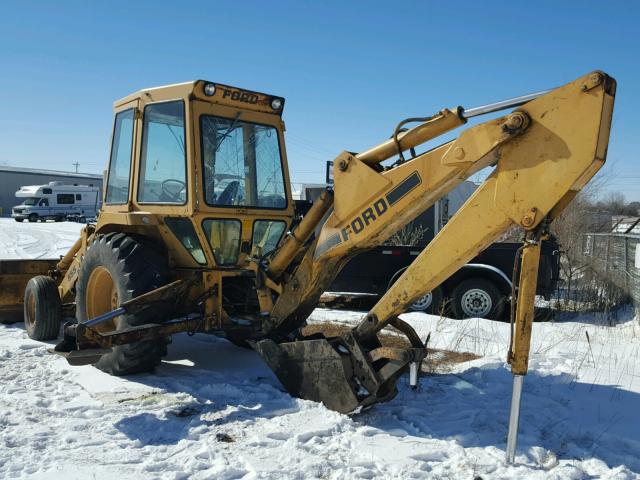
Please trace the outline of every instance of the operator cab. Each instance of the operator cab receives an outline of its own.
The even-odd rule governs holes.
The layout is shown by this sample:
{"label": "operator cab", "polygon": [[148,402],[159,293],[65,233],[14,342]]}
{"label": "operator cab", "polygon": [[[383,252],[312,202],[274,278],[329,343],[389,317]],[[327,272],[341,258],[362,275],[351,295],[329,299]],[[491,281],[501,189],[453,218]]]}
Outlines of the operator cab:
{"label": "operator cab", "polygon": [[200,80],[193,82],[143,90],[115,102],[116,115],[103,212],[99,228],[109,223],[134,225],[146,221],[148,226],[157,225],[155,234],[166,242],[169,235],[182,244],[182,255],[178,254],[172,260],[177,266],[192,267],[197,265],[228,268],[246,266],[250,257],[264,255],[274,250],[291,224],[293,211],[283,134],[284,126],[281,117],[284,105],[284,98]]}

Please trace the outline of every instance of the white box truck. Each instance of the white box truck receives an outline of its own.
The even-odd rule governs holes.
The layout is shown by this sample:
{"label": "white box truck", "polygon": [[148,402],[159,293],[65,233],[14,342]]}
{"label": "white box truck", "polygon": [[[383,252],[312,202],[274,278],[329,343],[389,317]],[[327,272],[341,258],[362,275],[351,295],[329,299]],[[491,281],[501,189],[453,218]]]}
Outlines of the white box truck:
{"label": "white box truck", "polygon": [[12,217],[19,223],[26,219],[30,222],[51,220],[60,221],[71,219],[85,223],[87,219],[96,217],[101,204],[99,187],[91,185],[70,185],[59,182],[51,182],[45,185],[22,186],[16,193],[16,197],[23,199],[22,203],[12,208]]}

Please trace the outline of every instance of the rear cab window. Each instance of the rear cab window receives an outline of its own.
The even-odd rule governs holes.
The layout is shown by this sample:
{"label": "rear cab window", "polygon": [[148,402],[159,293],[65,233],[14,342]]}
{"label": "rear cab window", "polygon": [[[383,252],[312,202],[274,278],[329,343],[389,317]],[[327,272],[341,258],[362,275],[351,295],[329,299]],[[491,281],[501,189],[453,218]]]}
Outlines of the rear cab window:
{"label": "rear cab window", "polygon": [[246,207],[266,209],[287,209],[287,201],[278,131],[275,127],[246,121],[239,118],[226,118],[203,114],[200,118],[201,147],[204,176],[204,186],[205,200],[208,205],[226,207]]}

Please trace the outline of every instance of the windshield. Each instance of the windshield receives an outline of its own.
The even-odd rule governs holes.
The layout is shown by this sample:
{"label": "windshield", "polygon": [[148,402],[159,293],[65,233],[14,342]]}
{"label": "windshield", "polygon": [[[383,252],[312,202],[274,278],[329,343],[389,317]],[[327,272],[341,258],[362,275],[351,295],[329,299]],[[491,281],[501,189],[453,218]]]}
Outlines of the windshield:
{"label": "windshield", "polygon": [[38,197],[30,197],[28,198],[27,198],[23,201],[22,205],[29,206],[35,206],[38,202],[40,198]]}
{"label": "windshield", "polygon": [[205,199],[208,205],[225,206],[244,206],[266,208],[284,209],[287,205],[277,129],[273,127],[241,121],[238,117],[232,119],[210,116],[201,116],[201,144],[204,167]]}

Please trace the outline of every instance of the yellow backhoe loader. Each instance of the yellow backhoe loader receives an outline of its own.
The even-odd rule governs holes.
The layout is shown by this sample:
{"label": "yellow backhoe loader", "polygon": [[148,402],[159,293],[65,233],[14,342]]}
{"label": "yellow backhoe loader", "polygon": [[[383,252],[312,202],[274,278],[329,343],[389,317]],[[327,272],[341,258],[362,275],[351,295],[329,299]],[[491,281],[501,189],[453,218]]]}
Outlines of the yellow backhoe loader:
{"label": "yellow backhoe loader", "polygon": [[[64,338],[55,349],[73,365],[90,364],[115,375],[151,370],[166,352],[169,335],[179,332],[207,332],[253,346],[292,395],[325,403],[328,408],[345,413],[395,397],[398,377],[408,371],[410,384],[415,386],[427,346],[399,315],[414,301],[433,289],[512,226],[520,226],[524,233],[512,338],[508,356],[515,378],[508,448],[514,449],[522,377],[527,371],[540,245],[551,222],[603,165],[606,157],[616,85],[614,79],[597,70],[561,87],[477,108],[445,109],[430,117],[401,121],[390,140],[362,153],[343,152],[333,161],[334,191],[326,190],[303,217],[296,215],[291,194],[284,139],[283,98],[202,80],[140,91],[116,102],[113,138],[102,211],[96,224],[86,226],[74,246],[60,261],[1,261],[2,303],[6,310],[23,304],[27,333],[36,340],[56,339],[64,318]],[[340,337],[300,337],[300,330],[326,288],[352,255],[379,244],[467,178],[486,167],[495,167],[490,175],[357,326]],[[417,155],[414,148],[465,124],[470,117],[515,108],[507,114],[466,129],[457,138]],[[410,348],[382,346],[377,334],[388,325],[405,334]],[[406,123],[418,123],[413,129],[402,129]]]}

